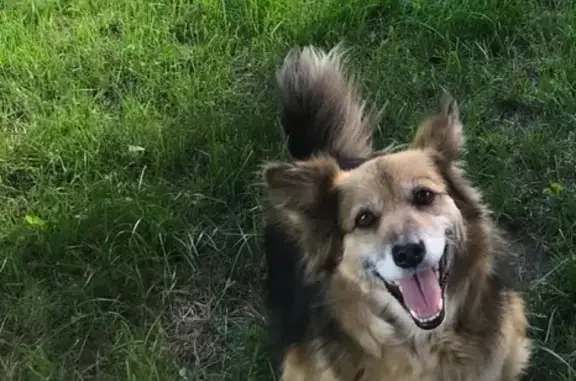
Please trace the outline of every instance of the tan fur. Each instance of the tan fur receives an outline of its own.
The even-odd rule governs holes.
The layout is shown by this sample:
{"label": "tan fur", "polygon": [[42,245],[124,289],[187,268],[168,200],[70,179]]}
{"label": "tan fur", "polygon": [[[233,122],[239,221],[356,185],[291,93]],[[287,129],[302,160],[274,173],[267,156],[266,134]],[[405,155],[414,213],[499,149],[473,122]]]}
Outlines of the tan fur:
{"label": "tan fur", "polygon": [[[511,294],[498,343],[499,348],[494,348],[493,359],[485,359],[485,348],[481,338],[472,339],[449,332],[436,333],[406,337],[378,317],[350,285],[341,284],[331,291],[339,295],[339,300],[335,301],[333,309],[338,315],[345,328],[352,334],[364,350],[361,363],[355,362],[348,367],[351,372],[363,370],[361,378],[352,378],[344,380],[387,381],[462,381],[466,380],[491,381],[515,381],[526,367],[529,359],[530,342],[526,337],[527,324],[523,311],[523,302],[517,294]],[[284,363],[283,381],[310,381],[314,380],[343,381],[321,365],[326,363],[322,353],[314,350],[318,343],[308,343],[309,350],[305,360],[296,362],[290,353]]]}
{"label": "tan fur", "polygon": [[[493,276],[496,256],[506,254],[504,242],[490,218],[490,211],[482,202],[480,193],[466,180],[459,164],[464,141],[458,106],[448,95],[442,102],[440,113],[424,119],[414,139],[412,148],[400,152],[375,156],[353,170],[342,170],[330,155],[318,155],[294,163],[270,163],[264,170],[269,207],[268,218],[281,224],[302,249],[301,261],[305,264],[308,280],[322,284],[329,315],[336,321],[342,332],[329,337],[312,337],[285,351],[282,366],[282,380],[290,381],[516,381],[528,365],[530,350],[523,300],[519,294],[503,288]],[[446,300],[446,318],[438,328],[428,331],[417,328],[407,312],[379,281],[368,277],[361,263],[369,253],[382,251],[385,244],[410,231],[429,232],[446,228],[451,231],[455,254],[449,277]],[[354,221],[360,210],[368,207],[380,217],[371,229],[357,229]],[[417,208],[411,200],[414,190],[424,187],[437,194],[432,205]],[[363,152],[362,147],[336,139],[336,149]],[[343,121],[352,130],[358,130],[359,118]]]}

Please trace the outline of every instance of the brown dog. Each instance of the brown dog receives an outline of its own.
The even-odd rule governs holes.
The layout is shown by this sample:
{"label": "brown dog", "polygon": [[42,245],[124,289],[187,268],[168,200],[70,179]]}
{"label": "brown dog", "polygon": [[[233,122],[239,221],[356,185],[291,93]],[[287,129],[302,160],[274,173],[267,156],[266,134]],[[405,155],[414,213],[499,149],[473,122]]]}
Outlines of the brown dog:
{"label": "brown dog", "polygon": [[446,97],[439,113],[423,121],[409,150],[375,154],[372,149],[372,129],[377,119],[368,115],[355,87],[343,74],[340,51],[337,47],[327,54],[312,47],[292,50],[277,75],[283,106],[283,127],[288,139],[288,148],[294,162],[267,163],[264,173],[268,207],[265,243],[268,269],[267,284],[267,301],[274,338],[280,352],[283,381],[516,381],[528,364],[531,343],[526,336],[527,325],[522,297],[504,285],[495,270],[495,260],[508,252],[479,194],[465,178],[458,164],[464,141],[458,106],[453,99]]}

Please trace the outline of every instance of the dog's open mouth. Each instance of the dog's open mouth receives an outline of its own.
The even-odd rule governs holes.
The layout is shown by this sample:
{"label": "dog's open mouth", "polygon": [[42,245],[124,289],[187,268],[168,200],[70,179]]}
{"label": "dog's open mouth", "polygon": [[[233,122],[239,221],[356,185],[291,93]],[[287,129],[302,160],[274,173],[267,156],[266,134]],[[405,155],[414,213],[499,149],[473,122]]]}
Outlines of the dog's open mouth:
{"label": "dog's open mouth", "polygon": [[416,325],[421,329],[430,330],[439,326],[445,318],[445,288],[447,281],[448,272],[447,263],[447,256],[445,252],[441,260],[436,266],[417,272],[410,277],[393,282],[386,281],[377,274],[376,274],[385,284],[389,291],[411,315]]}

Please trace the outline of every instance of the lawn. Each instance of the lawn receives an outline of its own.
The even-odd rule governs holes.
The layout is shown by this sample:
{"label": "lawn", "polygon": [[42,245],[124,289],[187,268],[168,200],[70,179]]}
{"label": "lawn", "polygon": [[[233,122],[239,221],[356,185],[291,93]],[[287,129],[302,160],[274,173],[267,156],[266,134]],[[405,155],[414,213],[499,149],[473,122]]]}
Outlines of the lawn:
{"label": "lawn", "polygon": [[576,381],[576,3],[559,0],[441,0],[437,1],[313,0],[3,0],[0,9],[0,379],[10,381],[63,380],[134,381],[169,380],[273,380],[261,303],[263,256],[260,250],[261,218],[257,170],[262,161],[282,157],[277,96],[273,80],[274,69],[288,49],[297,44],[313,43],[328,48],[343,39],[350,50],[350,65],[360,77],[366,97],[386,110],[378,132],[378,146],[407,142],[421,118],[435,108],[442,88],[447,88],[459,99],[467,132],[467,170],[494,209],[495,217],[520,247],[521,286],[529,300],[531,335],[537,342],[533,380]]}

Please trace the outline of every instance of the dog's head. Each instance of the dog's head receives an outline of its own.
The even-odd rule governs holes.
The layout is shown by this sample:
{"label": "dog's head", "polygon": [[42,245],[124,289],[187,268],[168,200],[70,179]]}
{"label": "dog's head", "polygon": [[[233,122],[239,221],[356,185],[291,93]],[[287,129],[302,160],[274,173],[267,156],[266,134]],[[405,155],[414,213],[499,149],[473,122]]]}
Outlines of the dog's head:
{"label": "dog's head", "polygon": [[[395,305],[408,322],[412,320],[420,329],[433,329],[439,326],[445,317],[447,277],[466,238],[466,220],[470,211],[462,209],[473,191],[459,176],[458,164],[463,144],[463,137],[458,106],[454,100],[448,98],[443,101],[441,112],[423,121],[410,148],[403,151],[374,156],[353,169],[343,171],[333,159],[322,157],[295,163],[272,163],[265,168],[265,180],[268,194],[273,207],[294,231],[306,251],[304,260],[313,272],[331,274],[339,272],[373,294],[382,295],[386,303]],[[456,183],[462,182],[464,189],[460,189]]]}

